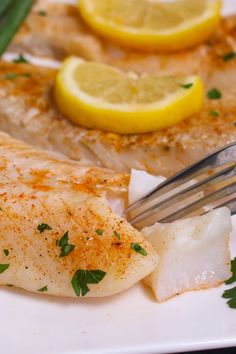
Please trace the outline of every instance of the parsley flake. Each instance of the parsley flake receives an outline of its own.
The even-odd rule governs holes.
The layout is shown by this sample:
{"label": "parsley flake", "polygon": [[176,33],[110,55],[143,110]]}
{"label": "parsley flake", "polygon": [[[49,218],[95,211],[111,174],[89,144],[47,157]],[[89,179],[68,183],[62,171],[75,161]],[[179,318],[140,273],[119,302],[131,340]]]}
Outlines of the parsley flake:
{"label": "parsley flake", "polygon": [[228,284],[233,284],[231,283],[236,282],[236,258],[234,258],[231,262],[231,267],[232,277],[225,282],[228,286]]}
{"label": "parsley flake", "polygon": [[19,77],[31,77],[31,74],[29,73],[8,73],[5,75],[5,79],[12,80]]}
{"label": "parsley flake", "polygon": [[40,292],[47,292],[48,290],[48,286],[45,286],[43,287],[37,290]]}
{"label": "parsley flake", "polygon": [[213,100],[220,99],[222,97],[222,93],[216,88],[212,88],[212,89],[208,91],[207,95],[209,99]]}
{"label": "parsley flake", "polygon": [[9,264],[0,264],[0,273],[2,273],[7,269],[9,268]]}
{"label": "parsley flake", "polygon": [[211,111],[208,113],[212,116],[216,117],[220,115],[221,114],[217,111],[213,111],[215,110]]}
{"label": "parsley flake", "polygon": [[227,301],[228,306],[233,309],[236,309],[236,297],[231,298],[229,301]]}
{"label": "parsley flake", "polygon": [[28,63],[28,60],[21,54],[19,54],[17,58],[12,61],[15,63]]}
{"label": "parsley flake", "polygon": [[130,245],[132,250],[133,250],[137,253],[138,253],[144,256],[147,256],[147,252],[146,251],[140,244],[136,243],[131,243],[131,245]]}
{"label": "parsley flake", "polygon": [[7,256],[9,255],[9,250],[8,249],[4,249],[3,251],[6,257]]}
{"label": "parsley flake", "polygon": [[38,15],[42,16],[46,16],[47,14],[47,12],[42,10],[40,10],[39,12],[38,10]]}
{"label": "parsley flake", "polygon": [[[227,302],[228,306],[231,308],[236,309],[236,287],[234,287],[225,291],[224,292],[222,296],[224,298],[229,299]],[[226,285],[231,284],[236,281],[236,258],[234,258],[231,262],[231,267],[232,275],[230,279],[229,279],[224,283],[228,284]]]}
{"label": "parsley flake", "polygon": [[188,89],[192,87],[193,85],[193,83],[188,83],[186,84],[182,84],[179,86],[185,89]]}
{"label": "parsley flake", "polygon": [[95,231],[98,235],[102,236],[104,232],[104,231],[100,229],[96,229]]}
{"label": "parsley flake", "polygon": [[229,52],[222,55],[222,57],[223,61],[227,62],[235,58],[236,56],[236,52]]}
{"label": "parsley flake", "polygon": [[106,273],[106,272],[99,270],[79,270],[81,269],[77,270],[72,279],[71,283],[75,293],[78,297],[80,296],[84,296],[91,290],[88,288],[88,284],[97,284],[105,277]]}
{"label": "parsley flake", "polygon": [[223,296],[225,298],[231,298],[236,297],[236,287],[235,287],[233,288],[232,288],[228,290],[224,291]]}
{"label": "parsley flake", "polygon": [[42,233],[47,230],[52,230],[52,228],[47,224],[43,223],[38,225],[37,230],[41,232],[39,233]]}
{"label": "parsley flake", "polygon": [[114,231],[114,234],[116,238],[120,240],[121,238],[120,234],[116,231]]}
{"label": "parsley flake", "polygon": [[68,255],[72,252],[75,247],[75,245],[69,244],[68,240],[69,236],[69,232],[67,231],[61,238],[58,242],[58,246],[61,248],[61,252],[59,257],[64,257]]}

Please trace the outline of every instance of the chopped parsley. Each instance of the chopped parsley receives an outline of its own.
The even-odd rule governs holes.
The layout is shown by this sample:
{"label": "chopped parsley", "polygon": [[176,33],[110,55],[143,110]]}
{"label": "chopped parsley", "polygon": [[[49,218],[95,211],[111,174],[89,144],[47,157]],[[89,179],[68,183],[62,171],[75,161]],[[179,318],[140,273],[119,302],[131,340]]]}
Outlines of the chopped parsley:
{"label": "chopped parsley", "polygon": [[42,10],[40,10],[39,12],[38,10],[38,15],[42,16],[46,16],[47,14],[47,12]]}
{"label": "chopped parsley", "polygon": [[187,84],[182,84],[179,86],[185,89],[188,89],[192,87],[193,85],[193,83],[189,83]]}
{"label": "chopped parsley", "polygon": [[208,91],[207,95],[209,99],[213,100],[220,99],[222,97],[222,93],[216,88],[212,88],[212,89]]}
{"label": "chopped parsley", "polygon": [[18,58],[14,59],[13,62],[16,63],[28,63],[28,61],[21,53],[20,55],[19,53]]}
{"label": "chopped parsley", "polygon": [[43,287],[37,290],[40,292],[47,292],[48,290],[48,286],[45,286]]}
{"label": "chopped parsley", "polygon": [[228,286],[228,284],[233,284],[231,283],[236,282],[236,258],[234,258],[231,262],[231,267],[232,277],[225,282]]}
{"label": "chopped parsley", "polygon": [[42,233],[47,230],[52,230],[52,228],[47,224],[43,223],[38,225],[37,230],[41,232],[39,233]]}
{"label": "chopped parsley", "polygon": [[236,56],[236,52],[229,52],[227,53],[226,53],[221,56],[223,60],[223,61],[227,62],[235,58]]}
{"label": "chopped parsley", "polygon": [[[224,292],[222,296],[224,298],[229,299],[227,302],[228,306],[231,308],[236,309],[236,286],[232,288],[225,291]],[[226,281],[225,284],[229,285],[236,281],[236,258],[234,258],[231,262],[231,268],[232,274],[231,278]]]}
{"label": "chopped parsley", "polygon": [[116,238],[120,240],[121,238],[120,234],[116,231],[114,231],[114,234]]}
{"label": "chopped parsley", "polygon": [[78,297],[80,296],[84,296],[91,290],[88,288],[88,284],[97,284],[105,277],[106,273],[106,272],[99,270],[77,270],[72,279],[71,283],[75,293]]}
{"label": "chopped parsley", "polygon": [[8,249],[4,249],[3,251],[6,257],[7,256],[9,255],[9,250]]}
{"label": "chopped parsley", "polygon": [[100,229],[96,229],[95,231],[98,235],[102,236],[104,232],[104,231]]}
{"label": "chopped parsley", "polygon": [[61,238],[58,242],[58,246],[61,248],[61,252],[59,257],[64,257],[70,254],[75,247],[75,245],[69,244],[68,240],[69,234],[68,230]]}
{"label": "chopped parsley", "polygon": [[0,264],[0,273],[2,273],[7,269],[9,268],[9,264]]}
{"label": "chopped parsley", "polygon": [[8,73],[5,75],[5,79],[12,80],[19,77],[31,77],[31,74],[29,73]]}
{"label": "chopped parsley", "polygon": [[136,243],[131,243],[131,245],[130,245],[132,250],[133,250],[137,253],[138,253],[144,256],[147,256],[147,252],[146,251],[140,244]]}
{"label": "chopped parsley", "polygon": [[215,110],[211,111],[208,113],[212,116],[216,117],[220,115],[221,114],[217,111],[213,111]]}

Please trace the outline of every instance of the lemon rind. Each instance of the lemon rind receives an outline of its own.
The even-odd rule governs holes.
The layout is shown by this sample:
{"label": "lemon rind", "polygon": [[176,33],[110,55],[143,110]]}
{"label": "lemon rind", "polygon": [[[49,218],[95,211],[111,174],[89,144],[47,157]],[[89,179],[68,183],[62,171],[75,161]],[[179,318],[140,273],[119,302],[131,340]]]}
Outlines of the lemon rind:
{"label": "lemon rind", "polygon": [[[177,123],[200,110],[202,106],[204,98],[204,93],[202,81],[199,77],[191,76],[185,78],[186,83],[192,82],[194,84],[189,90],[181,89],[176,93],[168,95],[165,99],[160,102],[152,104],[121,104],[123,105],[104,102],[103,100],[92,97],[85,93],[79,90],[78,86],[71,80],[75,67],[85,62],[83,60],[72,57],[67,59],[64,63],[56,79],[55,95],[56,101],[61,112],[73,122],[86,127],[105,130],[123,134],[142,133],[162,129]],[[152,124],[146,124],[144,118],[148,116],[148,120]]]}
{"label": "lemon rind", "polygon": [[218,25],[220,20],[220,13],[222,6],[222,0],[217,0],[216,2],[208,1],[208,8],[202,15],[194,19],[185,21],[181,24],[170,29],[163,30],[137,29],[127,26],[121,26],[117,25],[112,21],[107,21],[92,11],[87,11],[86,0],[79,0],[79,6],[80,12],[85,21],[96,31],[103,36],[121,44],[129,46],[130,48],[155,49],[162,51],[177,50],[187,48],[197,44],[206,39]]}

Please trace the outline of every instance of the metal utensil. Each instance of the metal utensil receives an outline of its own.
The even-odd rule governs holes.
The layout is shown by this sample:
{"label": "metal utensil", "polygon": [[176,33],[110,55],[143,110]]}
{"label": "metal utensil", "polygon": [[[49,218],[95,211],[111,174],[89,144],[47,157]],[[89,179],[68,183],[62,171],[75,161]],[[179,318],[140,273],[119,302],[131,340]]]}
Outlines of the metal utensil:
{"label": "metal utensil", "polygon": [[197,215],[201,215],[212,209],[223,206],[228,206],[232,214],[236,213],[236,142],[235,142],[215,152],[166,180],[149,193],[131,205],[126,210],[126,216],[129,222],[139,229],[153,224],[156,222],[170,222],[179,219]]}

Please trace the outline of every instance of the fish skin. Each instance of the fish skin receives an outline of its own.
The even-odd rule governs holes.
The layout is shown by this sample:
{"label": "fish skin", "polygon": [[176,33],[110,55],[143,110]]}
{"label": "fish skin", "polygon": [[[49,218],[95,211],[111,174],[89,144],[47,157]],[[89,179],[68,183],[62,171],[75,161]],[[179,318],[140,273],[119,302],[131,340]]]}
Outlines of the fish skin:
{"label": "fish skin", "polygon": [[[158,261],[158,257],[150,243],[126,221],[111,211],[106,198],[106,194],[111,192],[119,198],[119,193],[127,194],[128,177],[108,170],[80,165],[76,162],[66,160],[59,155],[40,150],[13,139],[4,133],[0,133],[0,173],[1,177],[0,188],[0,218],[1,222],[0,253],[0,264],[9,264],[9,268],[0,274],[0,284],[11,284],[35,292],[44,287],[48,287],[46,294],[72,297],[76,296],[71,284],[72,277],[78,269],[87,270],[101,270],[107,273],[104,278],[99,284],[89,285],[90,291],[86,296],[92,297],[107,296],[125,290],[153,271]],[[64,257],[60,257],[60,249],[57,242],[65,233],[69,232],[69,243],[75,246],[72,252]],[[139,243],[147,252],[146,258],[131,249],[131,242]],[[42,223],[47,223],[51,229],[40,233],[37,226]],[[96,234],[96,229],[104,230],[102,235]],[[114,235],[114,231],[120,234],[120,240]],[[4,254],[3,249],[9,250],[9,256]]]}
{"label": "fish skin", "polygon": [[[27,64],[20,64],[0,62],[0,129],[19,139],[46,149],[61,153],[83,164],[107,167],[122,172],[129,172],[133,168],[143,170],[158,175],[169,176],[216,149],[236,140],[236,128],[235,124],[236,108],[235,96],[236,78],[236,62],[225,63],[224,70],[215,71],[208,83],[208,87],[218,87],[222,92],[222,100],[211,100],[207,99],[201,112],[177,125],[162,131],[147,134],[131,135],[122,135],[86,129],[75,126],[66,119],[58,112],[53,100],[53,83],[56,74],[55,70],[37,67]],[[8,73],[20,74],[29,73],[30,77],[19,76],[11,80],[5,78]],[[211,116],[212,111],[218,111],[220,116]]]}

